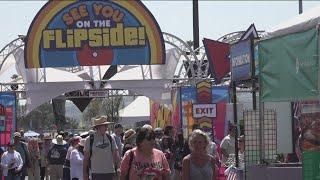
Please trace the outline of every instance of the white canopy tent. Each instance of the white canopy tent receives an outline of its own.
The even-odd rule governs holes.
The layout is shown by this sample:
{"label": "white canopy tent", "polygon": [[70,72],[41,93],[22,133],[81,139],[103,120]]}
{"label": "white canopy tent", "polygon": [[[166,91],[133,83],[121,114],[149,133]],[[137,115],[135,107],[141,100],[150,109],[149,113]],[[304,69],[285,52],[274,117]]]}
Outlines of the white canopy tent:
{"label": "white canopy tent", "polygon": [[40,134],[36,132],[30,130],[24,133],[24,137],[38,137]]}
{"label": "white canopy tent", "polygon": [[[26,69],[24,63],[24,54],[22,48],[18,48],[13,54],[14,56],[12,60],[17,62],[5,62],[9,68],[16,64],[16,71],[20,77],[21,75],[20,81],[26,84],[27,91],[26,95],[27,113],[31,112],[35,108],[47,101],[60,96],[67,92],[85,89],[98,89],[100,85],[101,80],[104,73],[110,66],[98,66],[82,67],[80,71],[73,73],[69,71],[66,71],[66,68],[55,68],[33,69]],[[166,51],[166,64],[162,65],[135,65],[117,66],[118,70],[116,74],[106,82],[104,88],[109,89],[125,89],[143,95],[147,96],[156,101],[169,105],[170,101],[170,96],[165,95],[170,92],[172,81],[178,63],[181,57],[181,54],[177,49],[173,48]],[[89,80],[94,81],[94,87],[88,84]]]}
{"label": "white canopy tent", "polygon": [[150,119],[150,101],[148,97],[144,96],[137,96],[126,106],[123,109],[119,110],[119,112],[120,122],[124,125],[134,124],[134,123],[142,121],[149,121]]}
{"label": "white canopy tent", "polygon": [[265,38],[271,38],[302,31],[318,26],[320,22],[320,6],[316,6],[308,11],[302,13],[284,22],[283,22],[267,31],[269,33],[267,33]]}

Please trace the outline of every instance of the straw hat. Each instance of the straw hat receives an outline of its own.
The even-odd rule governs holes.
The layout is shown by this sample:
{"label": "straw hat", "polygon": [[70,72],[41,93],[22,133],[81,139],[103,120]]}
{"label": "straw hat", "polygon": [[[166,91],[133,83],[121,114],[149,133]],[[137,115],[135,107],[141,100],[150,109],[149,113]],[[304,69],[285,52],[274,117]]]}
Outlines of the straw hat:
{"label": "straw hat", "polygon": [[53,144],[61,145],[65,145],[66,143],[67,142],[63,140],[63,136],[62,135],[58,135],[55,140],[54,138],[52,141]]}
{"label": "straw hat", "polygon": [[21,138],[21,133],[19,132],[15,132],[14,135],[14,137],[18,137]]}
{"label": "straw hat", "polygon": [[101,125],[105,125],[112,124],[112,122],[108,122],[106,117],[104,116],[100,116],[102,117],[99,117],[93,120],[93,126],[91,127],[96,127]]}
{"label": "straw hat", "polygon": [[130,130],[125,131],[123,138],[124,141],[127,141],[132,138],[135,137],[136,132],[132,129],[128,129]]}

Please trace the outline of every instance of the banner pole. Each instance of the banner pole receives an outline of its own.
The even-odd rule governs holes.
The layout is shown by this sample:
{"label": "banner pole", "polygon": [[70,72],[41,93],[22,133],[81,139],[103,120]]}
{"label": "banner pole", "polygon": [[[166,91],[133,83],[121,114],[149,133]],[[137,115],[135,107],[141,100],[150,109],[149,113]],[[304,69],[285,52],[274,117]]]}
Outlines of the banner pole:
{"label": "banner pole", "polygon": [[238,130],[237,113],[237,107],[236,86],[236,82],[234,81],[232,81],[232,86],[233,94],[232,92],[233,100],[233,106],[234,120],[234,124],[235,124],[237,128],[236,127],[235,140],[235,162],[236,167],[239,167],[239,163],[238,150],[239,150],[238,145]]}
{"label": "banner pole", "polygon": [[252,96],[253,110],[256,110],[257,105],[256,100],[256,90],[255,73],[255,65],[254,48],[254,38],[251,34],[250,38],[251,48],[251,74],[252,90]]}

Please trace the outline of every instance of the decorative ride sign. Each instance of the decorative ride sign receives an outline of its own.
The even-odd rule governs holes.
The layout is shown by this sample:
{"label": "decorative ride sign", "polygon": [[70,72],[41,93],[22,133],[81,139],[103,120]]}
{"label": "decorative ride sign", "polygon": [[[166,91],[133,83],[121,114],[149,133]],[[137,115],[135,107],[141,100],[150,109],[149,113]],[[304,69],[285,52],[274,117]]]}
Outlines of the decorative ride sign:
{"label": "decorative ride sign", "polygon": [[193,104],[193,117],[195,118],[199,118],[206,117],[215,118],[216,116],[216,104]]}
{"label": "decorative ride sign", "polygon": [[165,50],[163,37],[159,26],[154,18],[147,8],[139,1],[112,0],[110,1],[99,0],[87,1],[79,1],[70,0],[66,1],[50,1],[40,10],[30,26],[27,37],[25,54],[26,68],[64,67],[73,66],[120,65],[147,64],[165,64]]}

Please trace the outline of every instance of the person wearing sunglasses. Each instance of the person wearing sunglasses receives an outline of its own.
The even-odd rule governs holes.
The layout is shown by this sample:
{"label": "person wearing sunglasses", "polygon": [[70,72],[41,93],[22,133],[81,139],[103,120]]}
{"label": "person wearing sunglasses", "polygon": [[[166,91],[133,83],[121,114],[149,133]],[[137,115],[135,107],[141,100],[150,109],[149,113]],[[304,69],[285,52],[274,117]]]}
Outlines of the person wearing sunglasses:
{"label": "person wearing sunglasses", "polygon": [[146,128],[141,128],[137,130],[136,141],[137,147],[134,148],[126,152],[120,166],[120,180],[124,180],[129,179],[131,180],[150,179],[169,180],[170,170],[167,160],[163,152],[154,148],[155,140],[155,135],[154,131]]}

